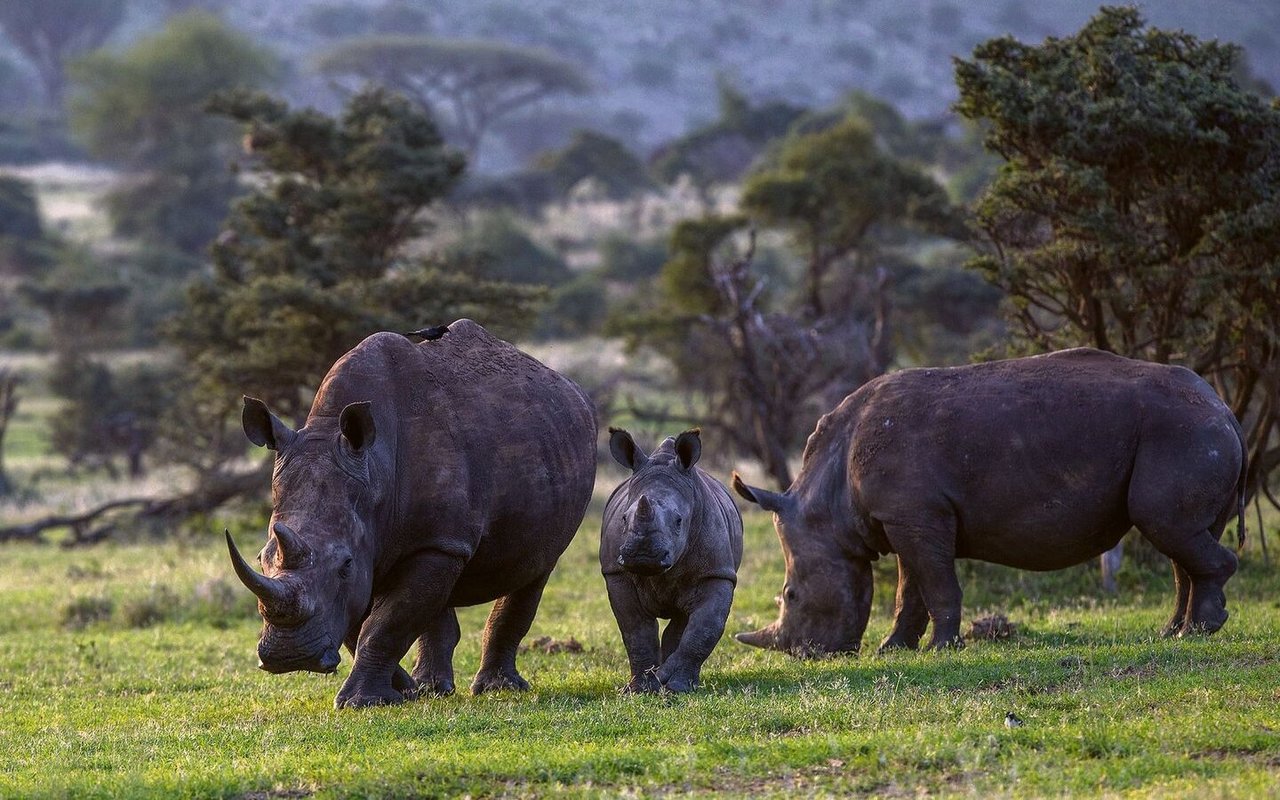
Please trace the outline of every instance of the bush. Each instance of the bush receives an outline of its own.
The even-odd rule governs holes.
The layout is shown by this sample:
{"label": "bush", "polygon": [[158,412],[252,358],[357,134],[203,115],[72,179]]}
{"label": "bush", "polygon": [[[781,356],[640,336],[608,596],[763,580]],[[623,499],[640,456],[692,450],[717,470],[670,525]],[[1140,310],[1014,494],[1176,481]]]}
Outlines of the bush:
{"label": "bush", "polygon": [[164,586],[153,585],[146,596],[128,599],[122,606],[122,614],[125,624],[132,628],[146,628],[174,618],[178,615],[181,609],[178,597],[169,589]]}
{"label": "bush", "polygon": [[611,234],[600,243],[601,274],[606,278],[631,283],[649,280],[658,275],[669,255],[665,243],[636,241],[619,234]]}
{"label": "bush", "polygon": [[604,285],[597,274],[588,274],[577,277],[552,291],[550,303],[543,313],[536,332],[543,337],[579,337],[598,332],[604,320],[607,307],[607,299]]}
{"label": "bush", "polygon": [[62,627],[69,630],[80,630],[92,624],[110,619],[114,610],[114,603],[110,598],[103,596],[87,596],[74,599],[64,607],[62,615]]}
{"label": "bush", "polygon": [[529,285],[556,286],[569,280],[572,276],[566,264],[559,256],[544,249],[531,239],[510,215],[494,214],[485,216],[445,252],[447,263],[464,265],[471,274],[483,279]]}

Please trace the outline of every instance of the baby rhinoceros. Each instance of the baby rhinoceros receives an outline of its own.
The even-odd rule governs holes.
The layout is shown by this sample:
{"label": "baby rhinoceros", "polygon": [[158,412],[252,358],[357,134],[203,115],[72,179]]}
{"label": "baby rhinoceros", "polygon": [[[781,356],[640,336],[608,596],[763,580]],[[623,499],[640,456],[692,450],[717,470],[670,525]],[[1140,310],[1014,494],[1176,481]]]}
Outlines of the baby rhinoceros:
{"label": "baby rhinoceros", "polygon": [[[697,687],[701,667],[721,638],[731,604],[743,547],[741,517],[723,485],[695,466],[702,449],[697,428],[665,440],[655,452],[646,456],[627,431],[611,428],[610,449],[615,459],[634,473],[610,495],[605,509],[601,535],[600,559],[610,601],[628,654],[631,674],[627,692],[687,692]],[[670,619],[659,643],[657,618]]]}

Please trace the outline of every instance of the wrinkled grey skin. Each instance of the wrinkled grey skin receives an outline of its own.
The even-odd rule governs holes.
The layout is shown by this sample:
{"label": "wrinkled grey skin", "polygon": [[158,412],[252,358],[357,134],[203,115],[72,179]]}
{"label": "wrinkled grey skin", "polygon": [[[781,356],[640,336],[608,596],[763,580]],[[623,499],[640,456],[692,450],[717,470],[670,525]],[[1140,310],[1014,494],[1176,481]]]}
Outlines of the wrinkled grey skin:
{"label": "wrinkled grey skin", "polygon": [[[247,566],[227,536],[237,574],[258,597],[264,624],[257,652],[263,670],[334,672],[342,644],[354,654],[354,667],[335,699],[337,707],[395,703],[420,694],[448,694],[454,690],[452,655],[460,635],[454,608],[497,600],[485,628],[482,660],[471,691],[529,687],[514,666],[517,646],[529,629],[551,570],[581,523],[594,484],[595,426],[591,403],[576,385],[468,320],[458,320],[440,340],[414,344],[399,334],[381,333],[369,337],[335,363],[320,387],[304,427],[294,432],[253,398],[246,398],[242,422],[249,440],[276,450],[268,540],[259,557],[264,575]],[[411,675],[398,664],[416,639],[417,659]]]}
{"label": "wrinkled grey skin", "polygon": [[[665,440],[652,455],[644,454],[626,431],[611,428],[610,449],[615,459],[634,473],[613,491],[605,508],[601,536],[600,559],[608,594],[627,651],[632,676],[626,688],[630,692],[688,692],[698,685],[701,667],[723,635],[742,556],[742,520],[725,487],[695,466],[701,452],[700,433],[695,429]],[[659,641],[657,619],[670,619]]]}
{"label": "wrinkled grey skin", "polygon": [[1057,570],[1098,557],[1134,526],[1174,563],[1176,607],[1163,635],[1216,632],[1227,619],[1223,586],[1237,568],[1236,556],[1218,543],[1229,518],[1238,515],[1242,542],[1245,452],[1239,424],[1209,385],[1189,370],[1128,359],[1082,347],[1041,356],[953,368],[905,370],[870,381],[821,419],[806,446],[801,474],[783,495],[751,487],[734,475],[734,490],[773,513],[787,568],[778,621],[761,630],[736,635],[744,643],[803,655],[857,652],[866,626],[872,597],[870,562],[882,554],[897,553],[899,574],[894,625],[880,649],[916,648],[930,620],[933,624],[930,648],[960,646],[961,594],[953,560],[971,558],[1032,570]]}

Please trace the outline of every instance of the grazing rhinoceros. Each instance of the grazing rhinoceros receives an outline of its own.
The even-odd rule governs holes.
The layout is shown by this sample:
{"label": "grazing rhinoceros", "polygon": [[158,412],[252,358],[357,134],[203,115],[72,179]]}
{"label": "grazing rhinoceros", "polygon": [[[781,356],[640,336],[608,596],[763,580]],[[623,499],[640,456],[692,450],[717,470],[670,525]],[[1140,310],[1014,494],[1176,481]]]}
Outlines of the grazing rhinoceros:
{"label": "grazing rhinoceros", "polygon": [[787,568],[778,620],[761,630],[736,636],[743,643],[800,654],[858,651],[873,598],[871,561],[886,553],[897,553],[899,574],[894,625],[880,648],[915,648],[931,618],[933,649],[960,644],[961,591],[954,568],[955,558],[972,558],[1025,569],[1050,570],[1081,563],[1111,548],[1132,525],[1173,561],[1178,603],[1164,634],[1217,631],[1227,619],[1223,586],[1237,568],[1236,555],[1217,543],[1229,519],[1237,514],[1243,542],[1244,449],[1239,424],[1210,386],[1188,369],[1141,362],[1082,347],[1035,357],[950,368],[904,370],[868,382],[821,419],[807,443],[800,475],[783,495],[747,486],[735,474],[734,489],[773,513]]}
{"label": "grazing rhinoceros", "polygon": [[[653,454],[646,455],[625,430],[611,429],[610,448],[615,459],[634,473],[613,491],[605,508],[601,536],[600,558],[608,594],[628,655],[631,674],[628,692],[685,692],[696,688],[702,666],[723,634],[742,556],[742,522],[737,509],[723,485],[695,466],[702,450],[699,432],[695,429],[665,440]],[[659,645],[657,618],[669,619]]]}
{"label": "grazing rhinoceros", "polygon": [[[335,363],[321,385],[303,428],[292,431],[257,400],[246,397],[242,424],[250,441],[276,450],[269,538],[259,557],[265,574],[254,572],[227,538],[238,577],[257,595],[264,625],[257,651],[263,670],[334,672],[343,643],[354,653],[354,667],[335,699],[338,707],[398,703],[408,695],[450,693],[453,689],[452,655],[460,635],[454,608],[497,600],[486,624],[482,660],[471,691],[529,687],[514,666],[517,646],[530,627],[548,576],[582,521],[594,484],[596,431],[592,405],[578,386],[469,320],[458,320],[437,340],[414,344],[397,333],[371,335]],[[397,664],[417,639],[417,659],[411,676]]]}

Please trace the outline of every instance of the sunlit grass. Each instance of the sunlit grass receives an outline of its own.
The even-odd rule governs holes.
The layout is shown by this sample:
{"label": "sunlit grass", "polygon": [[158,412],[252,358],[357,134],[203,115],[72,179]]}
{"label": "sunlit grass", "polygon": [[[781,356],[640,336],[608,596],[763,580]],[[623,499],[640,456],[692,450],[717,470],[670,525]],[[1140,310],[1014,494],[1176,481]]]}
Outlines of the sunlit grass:
{"label": "sunlit grass", "polygon": [[[1097,580],[1091,567],[1045,576],[981,567],[966,569],[967,615],[999,606],[1021,627],[1006,643],[974,642],[963,652],[899,654],[803,663],[724,640],[704,669],[704,687],[692,697],[624,697],[625,657],[598,572],[595,509],[553,576],[530,637],[575,638],[586,647],[582,654],[528,652],[519,658],[532,692],[425,700],[391,708],[336,712],[331,703],[349,663],[335,677],[265,674],[253,667],[257,625],[251,597],[235,583],[213,530],[198,542],[107,546],[78,551],[23,545],[0,549],[0,739],[11,744],[0,756],[0,796],[237,796],[252,792],[296,796],[724,794],[730,795],[941,794],[1253,796],[1274,793],[1280,766],[1280,580],[1253,562],[1228,586],[1233,616],[1221,633],[1207,640],[1164,641],[1153,635],[1168,612],[1167,578],[1130,564],[1125,597],[1115,600],[1078,592]],[[780,555],[766,517],[753,513],[747,523],[747,552],[729,631],[767,623],[782,576]],[[464,610],[456,667],[463,686],[477,667],[485,607]],[[881,564],[869,644],[888,633],[892,564]],[[77,620],[72,609],[89,599],[109,606],[104,619]],[[259,544],[259,530],[239,532],[246,550]],[[1002,720],[1015,710],[1026,725],[1008,730]]]}

